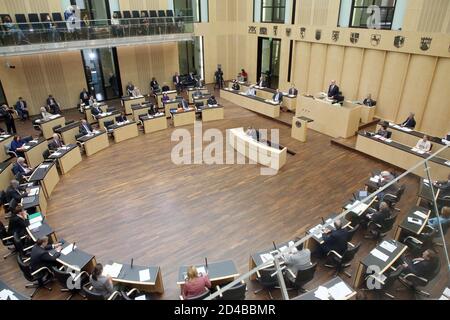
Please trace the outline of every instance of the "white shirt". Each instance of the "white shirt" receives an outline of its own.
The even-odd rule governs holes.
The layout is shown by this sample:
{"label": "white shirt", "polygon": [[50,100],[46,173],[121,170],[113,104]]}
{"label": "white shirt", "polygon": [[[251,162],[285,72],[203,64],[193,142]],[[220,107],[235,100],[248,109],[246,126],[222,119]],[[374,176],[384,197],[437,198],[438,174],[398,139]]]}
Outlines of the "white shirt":
{"label": "white shirt", "polygon": [[416,147],[417,149],[425,151],[429,151],[431,148],[431,142],[429,141],[425,141],[422,139],[421,139],[417,142]]}

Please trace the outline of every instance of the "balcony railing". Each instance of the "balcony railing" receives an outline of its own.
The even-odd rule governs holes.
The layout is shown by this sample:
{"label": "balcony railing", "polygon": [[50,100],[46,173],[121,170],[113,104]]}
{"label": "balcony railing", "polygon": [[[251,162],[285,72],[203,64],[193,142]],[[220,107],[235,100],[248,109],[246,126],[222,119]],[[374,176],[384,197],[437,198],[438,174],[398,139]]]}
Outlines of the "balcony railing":
{"label": "balcony railing", "polygon": [[193,17],[169,17],[167,18],[139,18],[123,19],[101,20],[84,20],[72,22],[50,22],[28,23],[3,23],[0,27],[0,50],[5,52],[11,50],[1,50],[13,46],[23,46],[41,44],[54,44],[77,41],[86,41],[108,39],[150,36],[173,38],[174,35],[187,34],[192,34],[194,29]]}

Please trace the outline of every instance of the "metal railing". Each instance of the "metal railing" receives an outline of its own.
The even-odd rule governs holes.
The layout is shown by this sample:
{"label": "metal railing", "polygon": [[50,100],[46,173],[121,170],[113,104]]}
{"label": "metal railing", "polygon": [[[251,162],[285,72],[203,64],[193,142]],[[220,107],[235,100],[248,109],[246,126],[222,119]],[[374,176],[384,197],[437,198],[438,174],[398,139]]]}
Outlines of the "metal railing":
{"label": "metal railing", "polygon": [[53,43],[76,41],[94,40],[146,36],[158,36],[193,33],[194,28],[193,17],[185,17],[141,18],[98,20],[77,20],[52,22],[54,21],[27,23],[4,23],[0,24],[0,47]]}

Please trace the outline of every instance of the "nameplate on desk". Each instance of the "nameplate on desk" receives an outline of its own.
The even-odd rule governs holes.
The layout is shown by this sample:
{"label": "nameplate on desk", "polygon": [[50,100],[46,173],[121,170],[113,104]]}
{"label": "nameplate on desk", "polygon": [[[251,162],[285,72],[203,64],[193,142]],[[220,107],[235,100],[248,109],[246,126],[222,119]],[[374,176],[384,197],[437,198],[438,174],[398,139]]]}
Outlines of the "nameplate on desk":
{"label": "nameplate on desk", "polygon": [[139,273],[139,279],[142,283],[143,282],[151,280],[150,271],[149,269],[143,269],[145,270],[140,270]]}
{"label": "nameplate on desk", "polygon": [[61,254],[66,255],[70,254],[74,249],[74,244],[71,244],[69,245],[62,250],[61,249]]}
{"label": "nameplate on desk", "polygon": [[383,241],[380,245],[380,247],[381,247],[386,250],[392,253],[393,252],[395,251],[397,247],[391,243],[387,241]]}

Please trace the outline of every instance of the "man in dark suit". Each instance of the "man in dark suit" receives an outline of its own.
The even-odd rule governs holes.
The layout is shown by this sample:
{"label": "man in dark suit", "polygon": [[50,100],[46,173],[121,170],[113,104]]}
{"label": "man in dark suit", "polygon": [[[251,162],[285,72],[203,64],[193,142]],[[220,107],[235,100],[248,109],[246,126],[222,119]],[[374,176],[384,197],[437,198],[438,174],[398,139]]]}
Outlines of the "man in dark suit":
{"label": "man in dark suit", "polygon": [[4,120],[9,134],[16,134],[17,132],[15,125],[14,116],[13,118],[14,111],[5,104],[0,107],[0,117]]}
{"label": "man in dark suit", "polygon": [[240,90],[240,86],[235,79],[234,81],[233,79],[232,88],[234,90]]}
{"label": "man in dark suit", "polygon": [[182,91],[182,87],[181,78],[178,73],[177,71],[173,77],[173,83],[178,93],[180,93]]}
{"label": "man in dark suit", "polygon": [[17,158],[16,162],[13,166],[12,170],[14,175],[17,177],[29,176],[32,174],[33,170],[32,168],[29,168],[25,161],[26,160],[22,157],[18,157],[20,158]]}
{"label": "man in dark suit", "polygon": [[336,99],[339,95],[340,89],[339,91],[339,87],[336,85],[336,81],[334,80],[332,80],[329,87],[328,92],[328,98],[332,99]]}
{"label": "man in dark suit", "polygon": [[122,112],[120,115],[115,118],[116,122],[120,123],[128,121],[127,120],[127,116],[126,118],[125,112]]}
{"label": "man in dark suit", "polygon": [[19,117],[23,120],[25,120],[29,118],[29,114],[26,101],[24,101],[22,97],[19,97],[18,100],[15,105],[15,108],[18,113]]}
{"label": "man in dark suit", "polygon": [[363,103],[365,106],[372,107],[376,105],[376,101],[372,99],[371,93],[370,95],[369,93],[365,99],[364,99]]}
{"label": "man in dark suit", "polygon": [[91,110],[92,115],[94,115],[96,117],[101,114],[103,113],[103,111],[98,105],[94,105]]}
{"label": "man in dark suit", "polygon": [[319,250],[322,255],[326,255],[332,250],[336,251],[339,255],[343,255],[347,249],[347,244],[348,234],[346,230],[342,229],[342,223],[339,219],[334,222],[335,230],[331,230],[327,229],[324,231],[323,236],[324,243],[320,245]]}
{"label": "man in dark suit", "polygon": [[[57,264],[57,258],[60,256],[61,246],[60,244],[48,245],[48,238],[44,237],[37,240],[36,245],[31,249],[30,264],[30,268],[32,272],[36,271],[43,267],[46,267],[50,269]],[[49,252],[54,248],[56,252],[51,256]]]}
{"label": "man in dark suit", "polygon": [[450,191],[450,175],[449,173],[447,181],[436,181],[434,184],[434,186],[442,190],[446,191]]}
{"label": "man in dark suit", "polygon": [[415,117],[414,119],[415,114],[411,112],[408,117],[401,125],[402,127],[411,128],[409,129],[414,129],[416,125]]}
{"label": "man in dark suit", "polygon": [[283,96],[279,89],[277,89],[275,94],[273,96],[273,101],[278,102],[276,103],[281,103],[283,99]]}
{"label": "man in dark suit", "polygon": [[128,96],[132,97],[133,96],[133,92],[135,88],[135,86],[130,82],[129,81],[126,87],[126,89]]}
{"label": "man in dark suit", "polygon": [[21,199],[26,195],[25,189],[21,187],[20,186],[19,182],[17,180],[13,180],[10,182],[10,186],[7,188],[6,193],[6,197],[8,201],[11,201],[12,199],[16,200],[16,203],[20,203]]}
{"label": "man in dark suit", "polygon": [[85,135],[89,134],[93,132],[93,129],[91,125],[84,119],[82,119],[81,122],[79,129],[79,132],[84,135]]}
{"label": "man in dark suit", "polygon": [[84,87],[82,91],[80,94],[80,103],[87,105],[89,105],[90,96],[86,89]]}
{"label": "man in dark suit", "polygon": [[402,266],[403,268],[402,274],[407,274],[412,273],[419,277],[423,277],[427,279],[430,279],[433,273],[436,269],[439,262],[436,254],[432,250],[428,249],[423,252],[422,257],[409,260],[405,261]]}
{"label": "man in dark suit", "polygon": [[288,94],[292,96],[297,96],[298,94],[298,90],[296,89],[294,84],[293,83],[290,89],[289,88]]}
{"label": "man in dark suit", "polygon": [[55,151],[64,146],[64,145],[59,135],[60,134],[54,133],[53,136],[52,140],[50,141],[48,145],[50,150]]}
{"label": "man in dark suit", "polygon": [[184,110],[189,110],[189,105],[187,101],[183,98],[181,101],[181,104]]}
{"label": "man in dark suit", "polygon": [[24,237],[27,233],[26,228],[29,226],[28,213],[24,210],[22,205],[18,205],[15,209],[14,214],[10,217],[8,227],[8,234],[11,235],[17,234],[20,237]]}
{"label": "man in dark suit", "polygon": [[55,114],[60,114],[61,112],[59,103],[56,101],[52,95],[48,95],[50,96],[47,99],[47,105],[50,112],[50,113]]}

